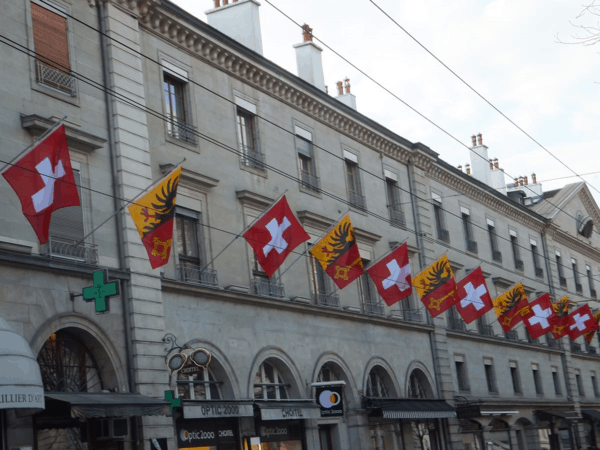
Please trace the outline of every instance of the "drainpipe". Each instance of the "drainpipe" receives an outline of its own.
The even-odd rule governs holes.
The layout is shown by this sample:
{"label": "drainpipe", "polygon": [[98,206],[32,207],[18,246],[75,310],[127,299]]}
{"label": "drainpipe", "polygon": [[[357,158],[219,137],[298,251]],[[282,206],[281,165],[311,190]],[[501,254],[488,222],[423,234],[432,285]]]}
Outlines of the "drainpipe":
{"label": "drainpipe", "polygon": [[[105,94],[109,157],[112,175],[112,185],[113,197],[115,212],[123,206],[118,186],[118,172],[116,160],[116,148],[113,118],[114,113],[112,99],[108,91],[110,87],[110,79],[107,34],[105,15],[105,9],[103,1],[97,1],[100,34],[103,77],[103,85]],[[133,347],[131,335],[131,328],[129,284],[127,280],[122,280],[121,293],[123,312],[123,319],[126,348],[126,361],[128,380],[128,387],[130,392],[136,392],[135,377],[133,357]],[[117,242],[119,265],[120,269],[127,270],[127,264],[124,252],[124,225],[123,216],[121,212],[116,215],[117,227]],[[132,417],[132,440],[135,449],[140,447],[137,439],[138,421],[136,417]]]}

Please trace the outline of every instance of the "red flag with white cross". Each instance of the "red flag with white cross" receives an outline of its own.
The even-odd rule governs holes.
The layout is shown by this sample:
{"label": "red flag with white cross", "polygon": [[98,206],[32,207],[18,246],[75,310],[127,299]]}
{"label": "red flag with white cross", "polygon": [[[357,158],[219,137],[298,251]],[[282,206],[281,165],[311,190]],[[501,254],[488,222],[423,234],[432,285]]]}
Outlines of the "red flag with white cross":
{"label": "red flag with white cross", "polygon": [[367,269],[367,272],[371,277],[380,295],[389,307],[397,302],[406,298],[412,294],[412,281],[407,244],[404,243],[378,262]]}
{"label": "red flag with white cross", "polygon": [[310,239],[310,237],[303,228],[292,212],[285,196],[284,196],[267,211],[243,235],[256,254],[257,261],[269,277],[273,275],[292,251],[300,244]]}
{"label": "red flag with white cross", "polygon": [[589,306],[585,304],[568,315],[568,331],[570,339],[574,340],[583,335],[598,329],[598,325]]}
{"label": "red flag with white cross", "polygon": [[548,293],[545,293],[529,303],[530,313],[523,318],[527,329],[532,339],[536,339],[546,334],[552,330],[554,323],[554,313],[550,296]]}
{"label": "red flag with white cross", "polygon": [[456,306],[457,310],[467,324],[472,322],[492,309],[493,305],[491,297],[485,281],[485,278],[479,266],[457,282],[457,292],[459,300]]}
{"label": "red flag with white cross", "polygon": [[62,208],[81,205],[70,160],[64,125],[62,125],[42,140],[2,174],[19,198],[23,213],[33,228],[41,244],[45,244],[48,240],[51,217],[52,213]]}

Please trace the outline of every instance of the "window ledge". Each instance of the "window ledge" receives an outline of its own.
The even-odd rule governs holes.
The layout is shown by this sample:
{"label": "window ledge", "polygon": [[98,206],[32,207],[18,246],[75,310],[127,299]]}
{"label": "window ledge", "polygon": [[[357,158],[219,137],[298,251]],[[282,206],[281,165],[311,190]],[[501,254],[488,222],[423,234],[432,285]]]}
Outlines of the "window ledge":
{"label": "window ledge", "polygon": [[[181,174],[181,179],[180,181],[181,185],[193,189],[200,190],[203,192],[208,193],[210,190],[218,185],[219,180],[213,178],[187,169],[183,168]],[[159,166],[162,174],[165,175],[176,167],[172,164],[162,164]]]}
{"label": "window ledge", "polygon": [[321,193],[312,189],[306,188],[301,186],[301,183],[299,187],[300,192],[313,196],[320,199],[322,197]]}
{"label": "window ledge", "polygon": [[[65,130],[69,146],[78,150],[90,153],[105,146],[107,140],[98,136],[93,135],[80,130],[66,122],[65,125]],[[37,114],[27,115],[21,114],[21,126],[29,132],[34,138],[39,136],[52,127],[57,122],[52,118],[45,118]]]}
{"label": "window ledge", "polygon": [[239,201],[244,205],[249,205],[261,209],[265,209],[269,207],[274,201],[274,199],[262,195],[248,190],[240,190],[236,191],[236,195]]}

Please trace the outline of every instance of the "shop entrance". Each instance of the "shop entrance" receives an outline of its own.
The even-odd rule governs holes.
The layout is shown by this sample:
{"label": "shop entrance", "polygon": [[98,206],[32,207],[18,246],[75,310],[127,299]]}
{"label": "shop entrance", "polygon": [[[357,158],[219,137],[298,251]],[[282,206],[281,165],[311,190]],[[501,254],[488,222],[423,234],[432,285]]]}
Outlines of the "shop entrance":
{"label": "shop entrance", "polygon": [[332,437],[332,425],[319,425],[318,430],[319,428],[319,435],[320,445],[321,450],[333,450]]}

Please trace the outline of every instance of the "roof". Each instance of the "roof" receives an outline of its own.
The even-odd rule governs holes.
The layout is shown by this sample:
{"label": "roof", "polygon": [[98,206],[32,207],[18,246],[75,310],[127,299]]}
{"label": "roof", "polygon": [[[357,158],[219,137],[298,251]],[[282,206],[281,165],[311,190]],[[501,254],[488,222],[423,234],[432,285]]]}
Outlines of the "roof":
{"label": "roof", "polygon": [[585,186],[585,182],[579,182],[566,185],[560,189],[544,193],[543,198],[552,200],[545,201],[543,200],[531,207],[530,210],[549,219],[554,218],[558,212],[562,209],[565,204],[570,200]]}

